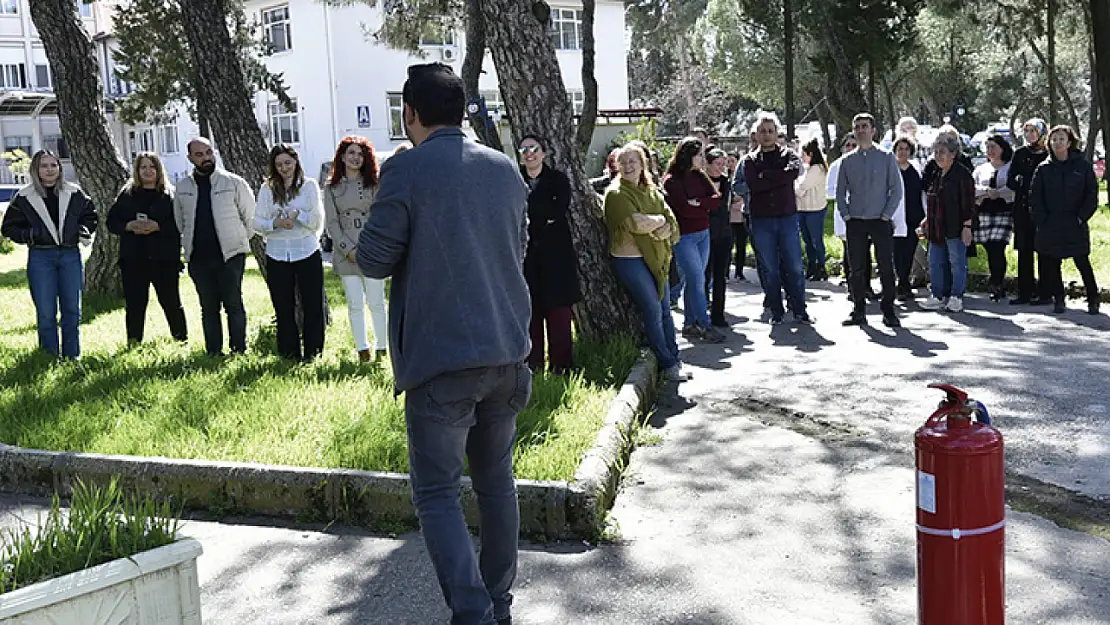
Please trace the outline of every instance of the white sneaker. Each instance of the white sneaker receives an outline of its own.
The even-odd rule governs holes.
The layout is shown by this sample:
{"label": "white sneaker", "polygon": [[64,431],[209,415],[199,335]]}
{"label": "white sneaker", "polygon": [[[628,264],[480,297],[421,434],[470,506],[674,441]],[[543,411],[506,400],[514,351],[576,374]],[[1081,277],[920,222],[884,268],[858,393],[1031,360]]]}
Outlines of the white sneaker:
{"label": "white sneaker", "polygon": [[943,300],[939,299],[934,296],[930,295],[928,299],[920,304],[921,308],[932,311],[940,310],[946,306],[947,302],[947,297]]}
{"label": "white sneaker", "polygon": [[954,296],[949,298],[945,307],[948,312],[958,313],[963,311],[963,307],[962,298]]}

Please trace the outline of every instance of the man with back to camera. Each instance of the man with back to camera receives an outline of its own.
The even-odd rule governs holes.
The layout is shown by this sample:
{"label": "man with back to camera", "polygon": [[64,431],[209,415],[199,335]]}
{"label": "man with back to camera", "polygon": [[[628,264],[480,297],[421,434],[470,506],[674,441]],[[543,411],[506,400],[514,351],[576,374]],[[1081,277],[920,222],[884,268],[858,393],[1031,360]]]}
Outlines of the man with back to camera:
{"label": "man with back to camera", "polygon": [[893,255],[894,214],[903,196],[901,172],[892,153],[873,143],[875,128],[874,119],[869,113],[860,113],[853,118],[853,131],[858,147],[840,159],[836,190],[836,207],[846,224],[847,244],[851,269],[849,283],[854,309],[844,325],[866,325],[866,294],[870,279],[869,271],[870,263],[869,245],[873,244],[882,287],[881,304],[883,323],[893,329],[901,326],[894,310],[895,282]]}
{"label": "man with back to camera", "polygon": [[[393,276],[389,315],[391,355],[397,393],[406,392],[405,409],[413,499],[430,556],[454,625],[511,625],[511,589],[516,575],[519,514],[512,464],[517,415],[529,401],[532,377],[525,361],[529,353],[530,296],[522,270],[527,237],[526,207],[528,190],[515,163],[505,155],[470,140],[461,131],[465,102],[462,80],[444,63],[410,66],[402,96],[404,125],[414,148],[388,159],[382,169],[380,187],[358,244],[357,262],[365,275],[380,279]],[[465,459],[469,461],[470,475],[479,504],[481,556],[476,558],[460,503],[460,482]],[[428,171],[435,172],[435,181],[429,184]]]}

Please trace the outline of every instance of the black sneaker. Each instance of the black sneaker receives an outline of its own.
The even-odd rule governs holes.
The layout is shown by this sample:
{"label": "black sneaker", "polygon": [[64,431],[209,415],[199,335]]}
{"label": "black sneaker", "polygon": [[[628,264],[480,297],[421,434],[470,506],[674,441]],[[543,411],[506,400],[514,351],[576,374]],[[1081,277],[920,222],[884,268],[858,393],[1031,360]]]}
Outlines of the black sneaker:
{"label": "black sneaker", "polygon": [[711,326],[722,328],[727,328],[731,326],[726,320],[722,319],[711,319]]}
{"label": "black sneaker", "polygon": [[779,325],[783,323],[783,315],[773,315],[770,320],[770,325]]}
{"label": "black sneaker", "polygon": [[900,321],[896,315],[892,312],[884,313],[882,320],[883,324],[889,327],[893,328],[897,328],[901,327]]}
{"label": "black sneaker", "polygon": [[1053,307],[1053,313],[1060,314],[1066,312],[1066,306],[1064,300],[1056,300]]}
{"label": "black sneaker", "polygon": [[811,325],[815,323],[815,318],[811,317],[806,311],[802,313],[795,313],[794,318],[795,322],[800,323]]}
{"label": "black sneaker", "polygon": [[1026,305],[1032,303],[1029,297],[1023,295],[1019,295],[1019,296],[1010,300],[1009,303],[1011,305]]}
{"label": "black sneaker", "polygon": [[842,322],[842,326],[863,326],[868,324],[865,313],[852,313],[849,318]]}

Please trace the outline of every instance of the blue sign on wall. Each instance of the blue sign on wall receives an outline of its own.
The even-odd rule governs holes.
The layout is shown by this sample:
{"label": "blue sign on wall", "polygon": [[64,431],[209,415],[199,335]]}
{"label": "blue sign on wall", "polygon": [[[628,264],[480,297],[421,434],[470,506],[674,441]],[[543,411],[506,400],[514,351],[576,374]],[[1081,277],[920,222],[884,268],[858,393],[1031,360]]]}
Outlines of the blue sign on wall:
{"label": "blue sign on wall", "polygon": [[370,107],[369,105],[357,105],[358,128],[370,128],[372,125],[372,121]]}

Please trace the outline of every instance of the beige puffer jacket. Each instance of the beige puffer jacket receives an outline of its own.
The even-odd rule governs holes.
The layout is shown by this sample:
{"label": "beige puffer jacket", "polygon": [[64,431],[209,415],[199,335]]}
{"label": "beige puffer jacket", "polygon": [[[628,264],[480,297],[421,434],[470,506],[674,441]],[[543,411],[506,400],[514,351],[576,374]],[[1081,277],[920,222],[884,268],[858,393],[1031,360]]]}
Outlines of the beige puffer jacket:
{"label": "beige puffer jacket", "polygon": [[[212,211],[217,234],[225,261],[237,255],[251,252],[249,242],[255,210],[255,195],[244,179],[218,167],[211,175]],[[178,182],[174,199],[174,217],[181,234],[186,260],[191,258],[193,242],[197,201],[197,183],[191,174]]]}

